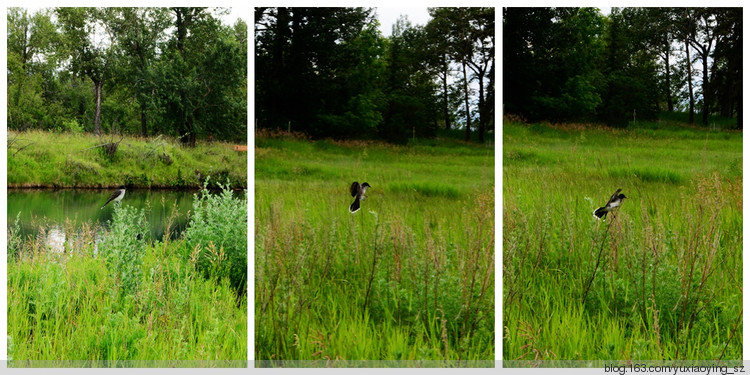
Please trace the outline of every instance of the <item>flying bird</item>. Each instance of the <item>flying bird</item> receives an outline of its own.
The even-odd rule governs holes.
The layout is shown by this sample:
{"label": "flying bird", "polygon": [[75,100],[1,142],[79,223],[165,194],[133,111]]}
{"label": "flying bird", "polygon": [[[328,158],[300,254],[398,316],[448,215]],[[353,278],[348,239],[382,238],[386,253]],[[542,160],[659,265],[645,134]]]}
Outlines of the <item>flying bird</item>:
{"label": "flying bird", "polygon": [[350,191],[351,195],[355,198],[354,202],[350,205],[349,210],[352,214],[356,212],[360,209],[360,200],[364,200],[366,196],[365,195],[366,189],[371,186],[366,182],[362,183],[361,185],[356,181],[351,184]]}
{"label": "flying bird", "polygon": [[120,187],[111,194],[108,200],[101,208],[102,209],[112,202],[120,202],[123,198],[125,194],[126,190],[125,186],[121,185]]}
{"label": "flying bird", "polygon": [[608,213],[620,206],[623,201],[626,197],[625,195],[620,193],[622,189],[618,189],[611,197],[607,203],[604,207],[597,208],[592,214],[599,219],[606,218],[607,213]]}

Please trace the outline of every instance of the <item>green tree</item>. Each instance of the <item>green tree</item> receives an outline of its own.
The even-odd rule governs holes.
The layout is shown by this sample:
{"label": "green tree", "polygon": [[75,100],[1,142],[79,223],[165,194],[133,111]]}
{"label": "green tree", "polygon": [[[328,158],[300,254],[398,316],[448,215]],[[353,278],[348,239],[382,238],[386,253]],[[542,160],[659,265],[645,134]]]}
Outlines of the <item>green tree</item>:
{"label": "green tree", "polygon": [[[478,82],[479,93],[478,94],[478,108],[479,116],[478,139],[480,142],[484,142],[484,135],[494,115],[494,69],[495,61],[494,32],[495,26],[494,21],[495,17],[494,8],[470,8],[473,10],[471,23],[472,27],[472,38],[474,42],[474,54],[475,58],[468,60],[468,65]],[[485,78],[487,78],[489,85],[485,86]]]}
{"label": "green tree", "polygon": [[256,8],[255,21],[256,114],[259,127],[301,130],[315,137],[379,137],[394,142],[405,142],[410,135],[433,136],[441,120],[446,128],[450,128],[455,114],[460,113],[451,100],[453,73],[457,64],[460,68],[463,100],[467,140],[478,113],[478,139],[483,140],[486,129],[490,128],[494,109],[494,80],[494,10],[490,8],[438,8],[429,10],[434,18],[424,27],[413,27],[404,19],[395,26],[393,34],[387,39],[380,34],[373,10],[365,8]]}
{"label": "green tree", "polygon": [[[433,37],[441,35],[445,42],[435,43],[439,57],[446,49],[451,58],[461,67],[461,79],[463,87],[463,111],[466,123],[465,138],[468,142],[470,138],[473,118],[470,97],[474,95],[469,86],[470,81],[477,81],[476,107],[475,111],[478,115],[477,135],[480,142],[484,142],[484,135],[493,115],[494,109],[494,100],[488,100],[488,95],[495,90],[492,86],[494,82],[489,73],[494,70],[495,49],[494,44],[494,8],[428,8],[432,18],[427,27]],[[445,100],[447,96],[446,84],[444,83],[443,95]]]}
{"label": "green tree", "polygon": [[691,125],[694,121],[695,101],[693,86],[693,63],[690,52],[690,41],[695,30],[695,24],[692,15],[692,11],[688,7],[680,10],[680,15],[676,24],[676,36],[679,44],[683,47],[684,57],[683,61],[684,63],[686,74],[685,78],[687,86],[688,110],[688,120]]}
{"label": "green tree", "polygon": [[605,45],[603,38],[606,26],[605,19],[596,8],[555,8],[549,9],[507,8],[504,20],[504,58],[506,62],[505,75],[509,80],[504,83],[504,91],[513,95],[504,95],[509,98],[509,109],[532,120],[546,119],[556,121],[590,119],[594,118],[602,101],[602,93],[606,87],[602,67],[604,63]]}
{"label": "green tree", "polygon": [[649,25],[648,30],[654,47],[663,63],[663,68],[660,81],[662,82],[661,86],[666,103],[666,109],[669,113],[674,111],[674,95],[675,87],[673,83],[675,74],[672,64],[672,58],[675,48],[673,44],[677,38],[676,33],[677,21],[679,17],[679,13],[675,9],[669,8],[646,8],[645,10]]}
{"label": "green tree", "polygon": [[467,67],[474,54],[474,42],[472,34],[471,22],[472,12],[469,8],[429,8],[430,15],[432,18],[431,22],[437,30],[443,32],[448,42],[449,49],[452,59],[459,63],[461,67],[464,98],[465,122],[465,138],[468,142],[471,132],[471,122],[472,118],[469,101],[470,94],[468,80]]}
{"label": "green tree", "polygon": [[652,24],[647,10],[638,8],[613,8],[606,34],[606,61],[603,71],[608,86],[603,96],[603,102],[599,110],[600,118],[610,125],[624,125],[631,119],[653,119],[658,111],[659,97],[658,75],[659,41],[653,34]]}
{"label": "green tree", "polygon": [[45,108],[44,83],[45,79],[53,78],[55,62],[54,55],[59,38],[48,11],[40,10],[30,16],[26,10],[19,8],[8,8],[7,62],[8,72],[8,126],[15,128],[25,128],[34,126],[40,122]]}
{"label": "green tree", "polygon": [[432,70],[427,63],[434,52],[431,48],[424,28],[412,26],[406,18],[400,18],[394,26],[389,40],[387,57],[388,63],[386,89],[388,101],[387,107],[384,112],[384,122],[380,129],[381,136],[388,140],[403,143],[412,135],[418,135],[424,137],[434,137],[437,126],[435,114],[438,110],[437,99],[434,94],[437,90]]}
{"label": "green tree", "polygon": [[114,40],[110,26],[107,22],[106,10],[101,8],[56,8],[55,12],[64,36],[64,41],[71,60],[71,69],[76,75],[88,77],[93,83],[94,98],[95,102],[94,131],[97,135],[101,135],[101,113],[103,88],[109,65],[114,55]]}
{"label": "green tree", "polygon": [[256,113],[261,128],[290,128],[316,136],[351,137],[356,136],[365,137],[377,134],[378,125],[382,123],[382,110],[385,101],[382,85],[386,67],[383,58],[387,41],[378,33],[372,9],[362,8],[270,8],[256,10],[256,14],[261,13],[256,19]]}
{"label": "green tree", "polygon": [[742,45],[743,41],[742,24],[742,8],[719,8],[716,13],[717,24],[715,31],[719,39],[714,50],[712,72],[713,79],[711,83],[713,94],[719,114],[724,117],[731,117],[736,113],[737,121],[737,128],[742,130],[742,66],[743,60]]}
{"label": "green tree", "polygon": [[152,95],[154,87],[151,68],[157,56],[157,51],[160,46],[160,40],[170,23],[169,12],[164,8],[113,8],[110,20],[113,32],[123,56],[122,70],[118,76],[120,83],[129,88],[139,104],[140,116],[140,132],[142,136],[147,136],[148,132],[147,121],[149,110],[155,110],[155,105]]}
{"label": "green tree", "polygon": [[426,55],[426,65],[433,71],[433,75],[437,76],[440,83],[440,106],[445,129],[451,129],[451,125],[454,119],[454,113],[456,109],[451,105],[449,81],[452,75],[451,61],[451,51],[449,42],[440,28],[442,25],[437,22],[429,22],[425,28],[427,43],[426,50],[430,52]]}
{"label": "green tree", "polygon": [[174,32],[158,60],[153,66],[151,77],[154,87],[155,98],[162,112],[161,131],[179,136],[184,143],[194,146],[198,135],[215,135],[224,139],[241,140],[246,139],[246,91],[241,85],[246,82],[246,59],[242,52],[242,42],[237,40],[236,30],[243,27],[243,22],[234,28],[222,25],[216,17],[204,8],[172,8]]}
{"label": "green tree", "polygon": [[691,29],[687,40],[697,53],[698,57],[702,64],[702,121],[703,125],[708,125],[709,106],[713,98],[711,96],[709,74],[709,60],[712,50],[715,46],[717,36],[715,31],[716,25],[716,18],[712,9],[708,8],[690,9],[686,14]]}
{"label": "green tree", "polygon": [[[742,21],[738,8],[614,8],[608,18],[601,16],[595,8],[510,8],[505,10],[504,25],[504,42],[505,92],[514,94],[506,96],[506,110],[534,120],[546,119],[554,121],[597,118],[611,125],[624,125],[629,118],[653,118],[659,110],[687,109],[689,123],[694,121],[696,98],[702,109],[702,123],[707,125],[709,114],[718,112],[722,116],[738,116],[738,128],[741,122],[741,39]],[[694,64],[700,61],[700,79],[695,74]],[[694,82],[700,83],[699,90],[693,90]]]}

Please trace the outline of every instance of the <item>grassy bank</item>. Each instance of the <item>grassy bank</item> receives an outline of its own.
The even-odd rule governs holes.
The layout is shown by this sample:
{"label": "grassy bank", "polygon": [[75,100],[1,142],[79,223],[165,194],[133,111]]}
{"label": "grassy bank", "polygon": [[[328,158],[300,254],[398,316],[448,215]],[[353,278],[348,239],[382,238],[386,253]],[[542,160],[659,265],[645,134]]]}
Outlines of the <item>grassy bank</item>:
{"label": "grassy bank", "polygon": [[[494,149],[448,140],[423,141],[408,147],[366,142],[312,141],[267,135],[256,137],[255,360],[296,360],[325,362],[331,360],[494,360]],[[349,186],[354,180],[371,184],[359,213],[348,213],[350,202]]]}
{"label": "grassy bank", "polygon": [[[169,235],[160,241],[150,238],[146,212],[126,205],[115,207],[115,215],[107,231],[87,225],[63,228],[66,234],[65,253],[52,252],[45,241],[51,228],[40,228],[40,235],[21,238],[11,220],[8,236],[8,350],[9,366],[55,367],[80,366],[131,367],[153,366],[182,367],[245,366],[247,355],[247,297],[243,290],[245,286],[247,220],[246,199],[233,198],[230,190],[217,195],[200,194],[194,204],[189,223],[181,239],[169,241]],[[168,229],[175,220],[174,216],[166,219],[165,225]]]}
{"label": "grassy bank", "polygon": [[[141,188],[200,188],[205,178],[210,175],[212,181],[229,181],[232,186],[243,187],[247,185],[247,153],[234,151],[232,144],[217,142],[201,142],[194,148],[182,146],[177,140],[166,137],[143,138],[111,136],[98,137],[91,134],[60,133],[39,131],[20,132],[8,131],[8,187],[84,187],[93,188],[125,185]],[[111,154],[103,147],[96,147],[109,142],[119,142],[115,151]]]}
{"label": "grassy bank", "polygon": [[[568,125],[556,126],[508,122],[503,125],[503,230],[504,360],[581,360],[742,359],[742,132],[714,131],[671,124],[644,124],[625,130]],[[591,212],[604,204],[618,187],[628,197],[614,219],[611,213],[606,221],[596,221]]]}

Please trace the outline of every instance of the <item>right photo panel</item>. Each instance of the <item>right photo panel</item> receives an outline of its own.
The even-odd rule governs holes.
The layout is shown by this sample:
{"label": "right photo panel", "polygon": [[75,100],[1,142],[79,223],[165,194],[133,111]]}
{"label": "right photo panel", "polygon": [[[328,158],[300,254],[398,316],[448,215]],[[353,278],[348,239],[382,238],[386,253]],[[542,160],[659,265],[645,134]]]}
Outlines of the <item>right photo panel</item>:
{"label": "right photo panel", "polygon": [[503,255],[503,367],[594,367],[672,365],[741,365],[743,340],[742,187],[743,150],[742,61],[742,8],[504,8],[502,17],[503,115],[502,251]]}

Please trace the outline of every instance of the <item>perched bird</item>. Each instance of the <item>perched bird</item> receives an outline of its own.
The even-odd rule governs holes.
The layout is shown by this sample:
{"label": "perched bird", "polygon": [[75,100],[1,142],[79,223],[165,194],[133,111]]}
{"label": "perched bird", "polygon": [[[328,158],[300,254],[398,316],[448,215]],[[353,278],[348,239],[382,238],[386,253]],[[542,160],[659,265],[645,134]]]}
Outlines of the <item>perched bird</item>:
{"label": "perched bird", "polygon": [[620,206],[623,200],[627,197],[619,192],[623,189],[618,189],[611,197],[605,206],[597,209],[592,214],[599,219],[606,218],[607,213],[611,212],[616,208]]}
{"label": "perched bird", "polygon": [[351,195],[355,198],[354,202],[350,205],[349,210],[352,213],[354,213],[360,209],[360,200],[365,200],[365,195],[366,189],[371,186],[366,182],[361,185],[356,181],[351,184],[350,191]]}
{"label": "perched bird", "polygon": [[125,186],[121,185],[120,187],[111,194],[108,200],[105,204],[101,209],[102,209],[107,206],[110,202],[120,202],[123,198],[125,194],[126,190]]}

